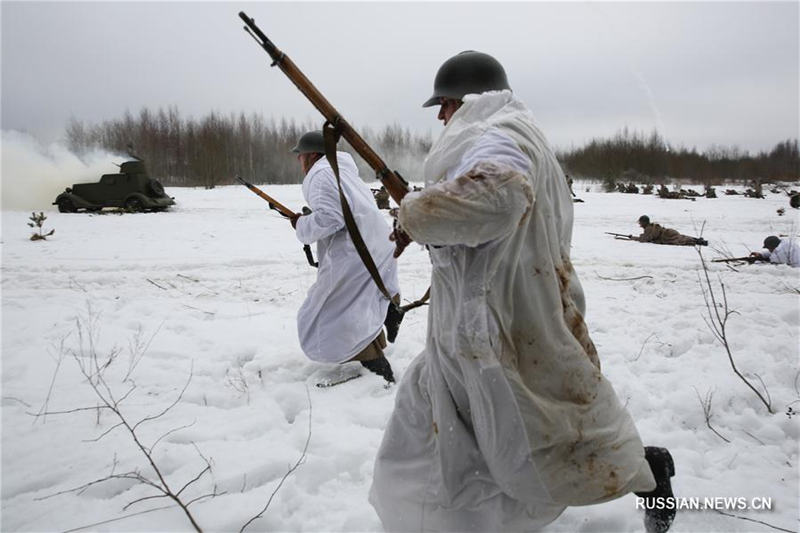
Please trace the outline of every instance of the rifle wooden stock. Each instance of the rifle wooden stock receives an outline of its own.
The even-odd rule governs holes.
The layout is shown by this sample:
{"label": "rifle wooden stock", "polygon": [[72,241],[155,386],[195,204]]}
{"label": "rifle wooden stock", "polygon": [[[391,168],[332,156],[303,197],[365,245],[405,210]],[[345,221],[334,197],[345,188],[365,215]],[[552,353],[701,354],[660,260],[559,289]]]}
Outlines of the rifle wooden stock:
{"label": "rifle wooden stock", "polygon": [[289,218],[298,214],[296,213],[273,198],[265,193],[259,188],[249,183],[237,175],[236,179],[250,190],[269,203],[271,208],[273,208]]}
{"label": "rifle wooden stock", "polygon": [[409,190],[407,182],[396,172],[389,169],[386,164],[330,103],[294,63],[291,59],[274,45],[258,27],[252,18],[248,17],[244,12],[240,12],[239,16],[246,24],[245,29],[271,57],[273,61],[271,66],[277,65],[314,106],[338,131],[375,172],[377,176],[386,188],[392,198],[398,205]]}

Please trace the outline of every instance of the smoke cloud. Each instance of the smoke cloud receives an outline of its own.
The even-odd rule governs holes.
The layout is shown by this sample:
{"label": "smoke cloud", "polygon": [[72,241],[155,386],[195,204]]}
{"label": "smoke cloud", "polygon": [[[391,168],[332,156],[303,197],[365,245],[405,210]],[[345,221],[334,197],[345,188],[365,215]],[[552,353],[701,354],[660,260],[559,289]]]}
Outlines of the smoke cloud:
{"label": "smoke cloud", "polygon": [[71,152],[61,143],[55,143],[45,146],[29,134],[11,130],[3,130],[0,145],[1,161],[2,195],[1,210],[32,210],[43,211],[55,209],[52,204],[56,196],[75,183],[98,181],[102,174],[114,173],[117,168],[114,163],[120,163],[129,158],[101,150],[89,152],[79,157]]}

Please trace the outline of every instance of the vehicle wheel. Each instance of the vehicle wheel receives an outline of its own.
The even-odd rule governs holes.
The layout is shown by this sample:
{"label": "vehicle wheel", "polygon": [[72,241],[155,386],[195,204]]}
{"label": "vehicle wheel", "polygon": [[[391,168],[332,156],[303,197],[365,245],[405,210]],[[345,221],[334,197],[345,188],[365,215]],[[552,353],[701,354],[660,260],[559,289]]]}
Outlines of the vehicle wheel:
{"label": "vehicle wheel", "polygon": [[62,198],[58,200],[57,205],[59,212],[64,213],[73,213],[77,211],[72,201],[68,198]]}
{"label": "vehicle wheel", "polygon": [[145,209],[142,202],[139,198],[133,197],[128,199],[125,203],[125,209],[130,212],[141,212]]}
{"label": "vehicle wheel", "polygon": [[149,183],[149,187],[152,192],[157,196],[163,196],[165,193],[164,189],[162,185],[158,180],[154,179],[150,179]]}

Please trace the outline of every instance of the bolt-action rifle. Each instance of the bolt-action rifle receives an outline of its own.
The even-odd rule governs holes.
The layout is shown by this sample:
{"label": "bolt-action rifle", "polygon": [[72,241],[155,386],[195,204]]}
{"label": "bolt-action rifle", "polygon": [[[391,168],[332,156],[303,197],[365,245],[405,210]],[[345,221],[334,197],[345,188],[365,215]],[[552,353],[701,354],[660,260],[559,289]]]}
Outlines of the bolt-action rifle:
{"label": "bolt-action rifle", "polygon": [[246,25],[244,29],[269,55],[273,59],[271,66],[278,66],[325,118],[338,132],[369,165],[376,173],[378,178],[398,205],[409,190],[408,183],[395,171],[390,170],[384,162],[366,142],[339,113],[294,63],[291,59],[274,45],[255,23],[254,19],[250,18],[243,12],[239,12],[239,16]]}
{"label": "bolt-action rifle", "polygon": [[[256,186],[249,183],[239,176],[234,176],[239,182],[245,186],[251,191],[269,203],[269,208],[274,210],[286,218],[290,219],[300,214],[298,214],[291,210],[264,192]],[[314,260],[310,245],[304,245],[303,250],[306,256],[309,265],[316,268],[320,265]],[[304,212],[303,214],[308,214]]]}
{"label": "bolt-action rifle", "polygon": [[747,262],[752,264],[757,261],[769,262],[769,259],[764,258],[760,256],[743,256],[745,257],[724,258],[716,259],[712,259],[711,262],[725,262],[723,263],[732,262]]}
{"label": "bolt-action rifle", "polygon": [[621,234],[610,232],[604,232],[607,234],[615,236],[615,238],[623,239],[624,240],[631,240],[638,241],[638,239],[637,238],[632,236],[632,235]]}

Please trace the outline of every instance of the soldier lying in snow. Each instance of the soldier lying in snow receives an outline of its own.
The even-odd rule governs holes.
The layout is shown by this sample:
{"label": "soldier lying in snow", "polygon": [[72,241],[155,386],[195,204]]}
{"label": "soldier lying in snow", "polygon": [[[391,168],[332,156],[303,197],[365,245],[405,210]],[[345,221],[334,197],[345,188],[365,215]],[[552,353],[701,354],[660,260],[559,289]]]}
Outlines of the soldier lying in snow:
{"label": "soldier lying in snow", "polygon": [[644,230],[642,234],[637,237],[628,236],[640,242],[647,242],[656,244],[675,245],[707,245],[708,243],[705,239],[692,237],[684,235],[673,229],[665,228],[658,224],[652,223],[647,215],[642,215],[638,220],[639,224]]}
{"label": "soldier lying in snow", "polygon": [[800,246],[790,238],[781,239],[776,236],[769,236],[764,241],[763,247],[768,251],[762,252],[753,252],[749,255],[751,257],[771,262],[777,264],[787,264],[793,267],[800,267]]}

